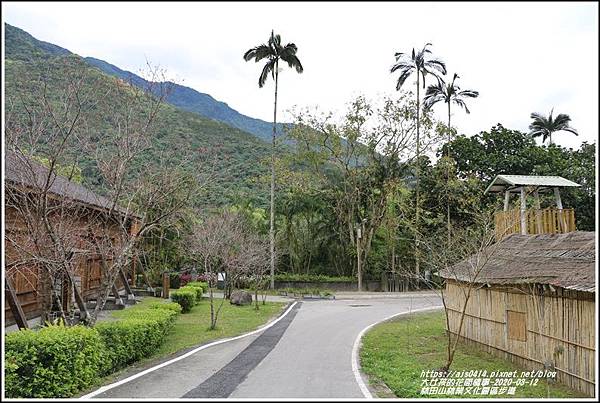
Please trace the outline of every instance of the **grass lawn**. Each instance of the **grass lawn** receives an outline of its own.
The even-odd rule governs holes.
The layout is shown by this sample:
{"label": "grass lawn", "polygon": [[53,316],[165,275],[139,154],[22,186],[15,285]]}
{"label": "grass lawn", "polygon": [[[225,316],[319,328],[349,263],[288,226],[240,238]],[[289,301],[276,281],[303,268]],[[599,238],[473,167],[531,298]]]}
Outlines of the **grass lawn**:
{"label": "grass lawn", "polygon": [[[363,372],[369,375],[372,384],[385,383],[397,397],[403,398],[416,397],[426,398],[441,397],[461,397],[465,398],[486,397],[507,398],[511,397],[544,398],[548,397],[562,398],[585,397],[579,393],[559,384],[539,380],[536,386],[516,386],[515,395],[480,396],[470,395],[421,395],[421,371],[436,370],[445,363],[447,340],[445,334],[444,315],[442,311],[413,315],[377,325],[363,337],[363,346],[360,352],[360,360]],[[508,361],[496,357],[490,354],[465,345],[459,345],[451,369],[456,371],[487,370],[489,375],[492,371],[515,371],[519,374],[523,369]]]}
{"label": "grass lawn", "polygon": [[[189,313],[179,315],[173,327],[162,346],[148,359],[156,359],[176,352],[180,350],[218,339],[239,335],[255,329],[279,314],[286,304],[275,302],[268,302],[263,306],[261,301],[257,312],[253,305],[245,306],[238,306],[230,304],[228,300],[224,302],[217,323],[217,328],[209,331],[210,323],[210,303],[208,298],[203,298],[200,304],[193,307]],[[141,302],[131,309],[141,308],[154,302],[164,302],[163,298],[145,297]],[[111,315],[118,319],[122,311],[114,311]],[[221,299],[215,298],[215,306],[220,303]]]}

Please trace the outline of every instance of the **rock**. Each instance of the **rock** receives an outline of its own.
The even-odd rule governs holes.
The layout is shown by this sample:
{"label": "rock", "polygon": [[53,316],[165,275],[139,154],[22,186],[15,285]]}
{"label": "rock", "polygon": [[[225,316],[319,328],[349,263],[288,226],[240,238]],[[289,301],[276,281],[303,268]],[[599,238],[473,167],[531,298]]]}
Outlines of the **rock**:
{"label": "rock", "polygon": [[249,292],[241,290],[237,290],[232,292],[230,298],[230,303],[236,305],[248,305],[252,303],[252,296]]}

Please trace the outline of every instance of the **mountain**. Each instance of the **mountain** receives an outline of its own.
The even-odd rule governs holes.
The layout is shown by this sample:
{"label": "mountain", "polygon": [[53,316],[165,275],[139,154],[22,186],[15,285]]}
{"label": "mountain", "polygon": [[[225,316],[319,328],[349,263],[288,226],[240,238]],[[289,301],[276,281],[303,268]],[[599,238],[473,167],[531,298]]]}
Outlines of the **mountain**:
{"label": "mountain", "polygon": [[[196,113],[205,117],[219,121],[252,134],[263,140],[270,142],[272,134],[272,123],[250,117],[242,114],[230,107],[225,103],[217,100],[208,94],[202,93],[188,87],[173,83],[168,83],[170,91],[166,101],[173,105],[190,112]],[[68,50],[53,44],[36,39],[28,33],[16,27],[5,23],[6,41],[6,59],[26,59],[33,56],[44,58],[58,56],[64,56],[73,54]],[[131,72],[123,70],[105,61],[92,57],[85,57],[84,60],[105,73],[119,78],[134,85],[144,88],[148,88],[148,82],[143,78]],[[282,133],[283,125],[278,123],[278,133]]]}
{"label": "mountain", "polygon": [[5,29],[4,33],[5,39],[5,59],[26,61],[34,59],[46,59],[58,56],[65,56],[73,54],[66,49],[50,43],[38,40],[23,30],[5,23]]}
{"label": "mountain", "polygon": [[[135,163],[140,174],[160,157],[167,155],[173,166],[184,163],[186,171],[197,172],[200,162],[199,150],[208,150],[217,162],[213,184],[202,200],[198,200],[199,206],[220,206],[244,200],[259,206],[267,206],[268,187],[258,179],[268,172],[266,163],[270,151],[270,145],[251,134],[218,121],[190,112],[166,103],[161,109],[156,129],[153,133],[151,149],[136,156]],[[26,108],[29,102],[39,102],[42,80],[45,85],[49,102],[60,102],[61,93],[75,74],[85,73],[84,90],[98,102],[86,110],[86,131],[81,135],[90,136],[87,141],[102,141],[102,136],[115,128],[111,119],[116,109],[131,103],[133,92],[128,84],[96,67],[84,59],[58,46],[37,40],[23,30],[5,24],[5,105],[10,105],[10,115],[7,111],[7,125],[20,125],[26,128]],[[79,142],[72,142],[68,151],[82,169],[84,184],[101,193],[103,187],[92,157]],[[97,101],[94,92],[106,93],[111,90],[111,99]],[[139,102],[149,102],[147,98]]]}
{"label": "mountain", "polygon": [[[270,142],[272,134],[272,123],[246,116],[229,107],[226,103],[216,100],[208,94],[202,93],[188,87],[173,83],[169,83],[170,89],[169,95],[166,100],[173,105],[187,111],[197,113],[201,115],[224,123],[257,136],[263,140]],[[138,86],[147,88],[148,82],[141,77],[131,72],[122,70],[115,66],[102,60],[91,57],[86,57],[85,60],[90,64],[109,74]],[[278,124],[278,133],[282,133],[283,124]]]}

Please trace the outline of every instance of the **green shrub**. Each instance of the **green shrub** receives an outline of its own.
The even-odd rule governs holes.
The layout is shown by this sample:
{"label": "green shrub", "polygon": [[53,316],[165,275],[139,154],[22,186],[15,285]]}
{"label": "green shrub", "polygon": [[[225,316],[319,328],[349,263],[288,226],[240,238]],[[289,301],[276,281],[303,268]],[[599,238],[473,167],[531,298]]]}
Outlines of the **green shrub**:
{"label": "green shrub", "polygon": [[174,311],[178,313],[181,313],[182,309],[181,305],[175,302],[156,302],[149,305],[148,304],[148,309],[166,309]]}
{"label": "green shrub", "polygon": [[190,290],[194,292],[195,294],[195,303],[198,304],[199,304],[202,299],[203,295],[203,290],[201,287],[185,285],[187,286],[180,288],[180,290]]}
{"label": "green shrub", "polygon": [[182,288],[176,291],[171,292],[171,300],[179,304],[182,308],[182,313],[186,313],[189,312],[196,302],[196,289],[192,287],[188,288]]}
{"label": "green shrub", "polygon": [[[107,372],[111,372],[133,362],[149,356],[161,345],[172,326],[181,308],[176,308],[171,304],[158,304],[153,305],[150,309],[130,309],[122,312],[120,320],[100,323],[94,326],[100,334],[107,349],[108,363]],[[168,305],[168,307],[159,307],[159,305]]]}
{"label": "green shrub", "polygon": [[298,274],[288,273],[283,273],[275,275],[275,281],[282,282],[313,282],[317,283],[328,282],[354,282],[357,280],[353,277],[347,276],[339,276],[317,275]]}
{"label": "green shrub", "polygon": [[208,285],[206,282],[202,282],[196,281],[194,282],[190,282],[186,284],[186,286],[191,287],[195,287],[202,288],[203,292],[206,292],[208,289]]}
{"label": "green shrub", "polygon": [[5,393],[8,398],[41,398],[70,397],[81,389],[89,387],[101,372],[106,369],[106,350],[101,337],[96,329],[79,326],[67,327],[58,325],[43,327],[40,331],[23,330],[6,335],[5,342]]}

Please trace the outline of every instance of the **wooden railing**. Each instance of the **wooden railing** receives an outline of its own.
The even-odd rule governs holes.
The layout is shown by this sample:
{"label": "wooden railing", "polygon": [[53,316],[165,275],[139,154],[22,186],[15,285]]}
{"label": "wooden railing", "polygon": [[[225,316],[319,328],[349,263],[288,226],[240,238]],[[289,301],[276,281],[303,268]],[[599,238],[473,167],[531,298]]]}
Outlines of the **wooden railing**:
{"label": "wooden railing", "polygon": [[[544,209],[529,209],[525,211],[526,234],[551,234],[572,232],[576,230],[574,209],[565,209],[559,210],[555,208],[546,208]],[[497,240],[514,233],[521,234],[521,218],[519,208],[507,211],[499,211],[495,213],[495,231]]]}

